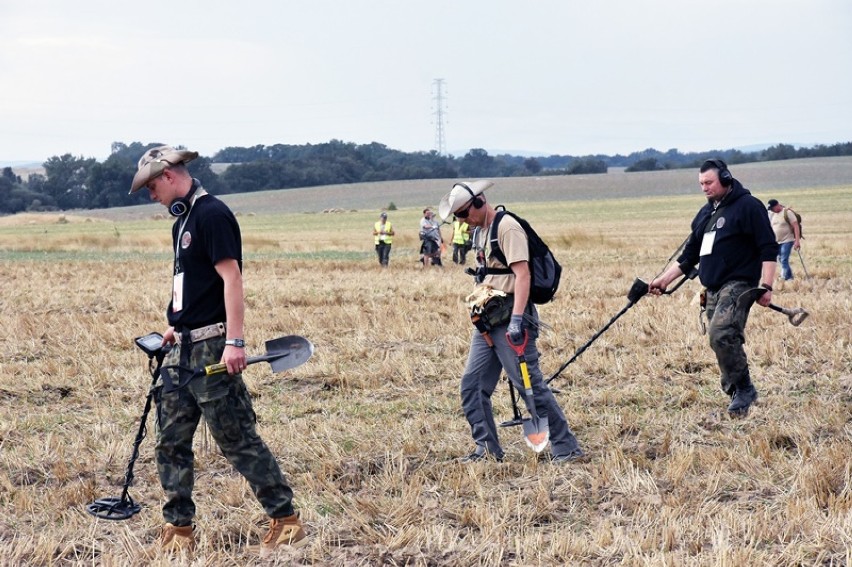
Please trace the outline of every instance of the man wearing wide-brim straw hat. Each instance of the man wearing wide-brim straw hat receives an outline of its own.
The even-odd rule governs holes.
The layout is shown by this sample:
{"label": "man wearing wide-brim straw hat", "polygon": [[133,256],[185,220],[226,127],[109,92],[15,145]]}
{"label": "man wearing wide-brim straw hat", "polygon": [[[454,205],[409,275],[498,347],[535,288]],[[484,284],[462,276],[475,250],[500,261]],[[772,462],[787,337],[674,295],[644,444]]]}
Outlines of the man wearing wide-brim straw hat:
{"label": "man wearing wide-brim straw hat", "polygon": [[[477,266],[477,282],[468,300],[473,311],[477,304],[498,301],[505,307],[496,311],[485,334],[481,328],[473,331],[469,353],[460,388],[463,410],[469,424],[475,445],[473,452],[462,459],[465,463],[491,459],[502,461],[504,453],[499,441],[490,398],[503,370],[520,393],[524,390],[516,348],[527,341],[524,352],[534,400],[524,399],[528,407],[533,402],[537,416],[546,420],[549,430],[553,463],[564,463],[578,460],[584,455],[555,398],[542,376],[536,342],[539,327],[537,310],[529,298],[530,284],[528,237],[518,222],[508,214],[503,215],[497,227],[497,241],[508,265],[503,264],[493,255],[489,241],[490,228],[497,215],[496,209],[488,203],[484,192],[494,185],[490,180],[458,181],[439,203],[439,214],[443,219],[454,215],[477,229],[474,244]],[[511,269],[510,274],[488,274],[486,268]]]}
{"label": "man wearing wide-brim straw hat", "polygon": [[[287,484],[276,460],[257,432],[251,399],[241,375],[247,364],[243,337],[244,299],[240,226],[231,210],[220,200],[204,191],[199,180],[192,178],[185,164],[198,156],[196,152],[160,146],[148,150],[139,160],[130,192],[146,187],[151,199],[164,205],[176,219],[172,229],[174,258],[172,297],[166,311],[168,327],[163,334],[163,344],[172,347],[163,361],[163,370],[155,386],[158,425],[155,451],[158,473],[165,495],[163,514],[166,523],[154,551],[192,551],[196,545],[193,523],[196,509],[192,497],[194,478],[192,440],[202,416],[223,454],[245,479],[270,518],[269,530],[260,547],[260,557],[269,556],[279,544],[298,546],[308,543],[299,515],[293,508],[291,488]],[[227,373],[196,377],[194,370],[222,362],[227,367]]]}

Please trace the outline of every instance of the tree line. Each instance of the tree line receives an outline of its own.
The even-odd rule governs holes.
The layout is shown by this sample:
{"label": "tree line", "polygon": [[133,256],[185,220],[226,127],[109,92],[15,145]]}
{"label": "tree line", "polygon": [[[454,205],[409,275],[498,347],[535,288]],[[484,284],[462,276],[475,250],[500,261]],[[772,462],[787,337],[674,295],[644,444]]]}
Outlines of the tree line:
{"label": "tree line", "polygon": [[[608,167],[624,167],[628,172],[698,167],[703,160],[712,157],[720,157],[730,164],[799,158],[852,155],[852,142],[801,148],[781,144],[756,152],[734,150],[682,153],[675,149],[661,152],[652,148],[629,154],[576,156],[562,155],[527,157],[502,154],[490,156],[486,150],[477,148],[460,157],[442,155],[436,152],[402,152],[378,143],[358,144],[333,140],[321,144],[227,147],[210,156],[201,156],[188,164],[189,172],[214,194],[242,193],[265,190],[394,180],[480,178],[607,173]],[[4,168],[0,177],[0,213],[7,214],[25,211],[45,211],[106,208],[148,203],[147,191],[141,191],[134,195],[128,193],[138,160],[146,150],[162,144],[134,142],[130,144],[114,142],[108,159],[103,161],[66,154],[49,158],[43,165],[45,174],[32,174],[25,180],[15,174],[11,167]],[[213,163],[229,165],[221,174],[213,173]]]}

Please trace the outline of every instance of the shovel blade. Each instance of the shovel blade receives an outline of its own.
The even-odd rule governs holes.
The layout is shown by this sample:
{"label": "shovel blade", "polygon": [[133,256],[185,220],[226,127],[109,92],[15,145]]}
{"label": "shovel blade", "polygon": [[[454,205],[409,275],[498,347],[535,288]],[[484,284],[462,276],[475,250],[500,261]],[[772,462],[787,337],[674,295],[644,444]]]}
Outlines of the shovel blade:
{"label": "shovel blade", "polygon": [[809,316],[809,312],[801,308],[798,308],[789,310],[788,318],[790,322],[793,326],[798,326]]}
{"label": "shovel blade", "polygon": [[752,288],[744,292],[738,296],[735,302],[738,308],[746,305],[750,306],[756,301],[765,294],[767,290],[766,288],[759,287],[757,288]]}
{"label": "shovel blade", "polygon": [[314,351],[314,345],[307,339],[297,335],[290,335],[266,341],[266,356],[273,372],[276,373],[295,368],[305,363],[312,355]]}
{"label": "shovel blade", "polygon": [[539,453],[545,449],[549,441],[549,427],[546,418],[525,418],[523,421],[523,430],[524,438],[527,444],[534,452]]}

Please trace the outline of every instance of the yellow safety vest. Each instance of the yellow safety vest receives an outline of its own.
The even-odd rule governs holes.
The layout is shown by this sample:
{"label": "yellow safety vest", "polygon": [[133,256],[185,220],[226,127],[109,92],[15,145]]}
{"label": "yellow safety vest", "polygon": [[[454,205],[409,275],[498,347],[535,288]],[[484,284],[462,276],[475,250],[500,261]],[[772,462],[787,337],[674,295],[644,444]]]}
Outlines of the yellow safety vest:
{"label": "yellow safety vest", "polygon": [[[375,234],[375,244],[377,245],[383,242],[388,244],[392,244],[392,235],[390,234],[380,235],[382,234]],[[392,226],[390,221],[385,222],[385,232],[388,233],[392,232]],[[381,221],[377,221],[374,226],[374,228],[377,233],[381,233]]]}
{"label": "yellow safety vest", "polygon": [[454,232],[453,241],[454,244],[465,244],[469,239],[468,229],[469,227],[467,223],[456,220],[453,224],[454,228]]}

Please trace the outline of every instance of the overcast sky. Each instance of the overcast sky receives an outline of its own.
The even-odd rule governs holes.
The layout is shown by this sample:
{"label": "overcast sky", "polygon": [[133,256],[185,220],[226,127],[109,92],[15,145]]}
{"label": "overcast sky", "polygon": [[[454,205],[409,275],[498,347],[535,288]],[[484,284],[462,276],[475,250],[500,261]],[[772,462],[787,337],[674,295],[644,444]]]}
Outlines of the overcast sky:
{"label": "overcast sky", "polygon": [[573,0],[387,0],[281,0],[130,2],[119,0],[0,0],[0,161],[41,160],[64,153],[105,160],[113,141],[179,144],[209,156],[227,146],[322,143],[334,139],[361,144],[375,141],[403,151],[437,150],[437,79],[443,79],[445,149],[459,157],[473,147],[495,152],[585,155],[627,153],[648,148],[697,151],[779,143],[812,145],[852,141],[852,3],[848,0]]}

